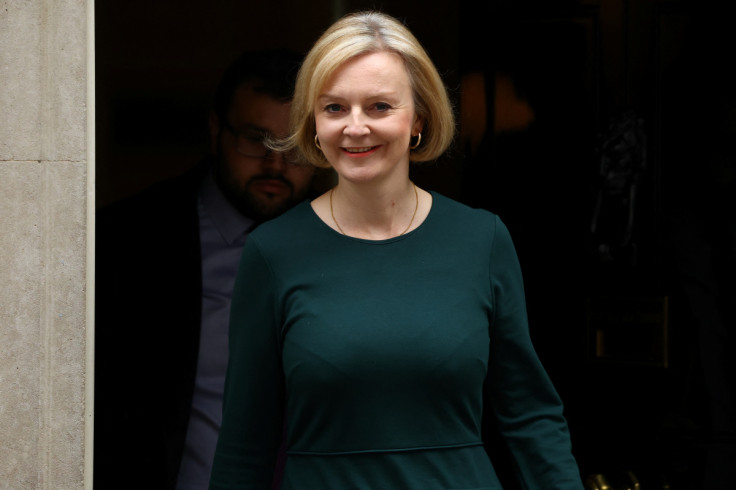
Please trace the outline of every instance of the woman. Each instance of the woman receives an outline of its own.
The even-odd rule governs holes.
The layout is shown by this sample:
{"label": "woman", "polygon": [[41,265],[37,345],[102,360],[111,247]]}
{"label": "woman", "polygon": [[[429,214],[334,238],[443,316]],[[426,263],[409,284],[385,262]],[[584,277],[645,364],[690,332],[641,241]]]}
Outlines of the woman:
{"label": "woman", "polygon": [[508,231],[494,214],[470,208],[415,186],[409,179],[409,162],[436,159],[449,146],[454,130],[451,107],[439,75],[417,40],[403,25],[387,15],[371,12],[348,15],[328,29],[309,52],[299,74],[291,112],[293,135],[284,148],[295,148],[316,165],[334,167],[339,181],[331,191],[258,228],[246,244],[233,297],[229,367],[222,424],[210,488],[270,488],[285,413],[287,458],[283,478],[283,489],[494,489],[501,488],[481,438],[481,423],[495,420],[514,456],[518,473],[527,488],[582,488],[559,399],[530,344],[520,271]]}

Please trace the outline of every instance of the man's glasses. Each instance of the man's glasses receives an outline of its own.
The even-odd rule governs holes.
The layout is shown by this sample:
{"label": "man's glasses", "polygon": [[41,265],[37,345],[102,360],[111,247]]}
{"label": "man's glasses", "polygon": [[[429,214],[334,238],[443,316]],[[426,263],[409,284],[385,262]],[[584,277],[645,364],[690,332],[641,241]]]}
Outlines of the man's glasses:
{"label": "man's glasses", "polygon": [[282,156],[285,163],[292,165],[304,164],[305,162],[300,159],[297,151],[290,151],[285,153],[278,153],[266,146],[265,141],[267,137],[264,133],[254,130],[237,130],[230,125],[226,120],[223,126],[236,137],[237,141],[236,151],[246,157],[270,161],[275,160],[279,154]]}

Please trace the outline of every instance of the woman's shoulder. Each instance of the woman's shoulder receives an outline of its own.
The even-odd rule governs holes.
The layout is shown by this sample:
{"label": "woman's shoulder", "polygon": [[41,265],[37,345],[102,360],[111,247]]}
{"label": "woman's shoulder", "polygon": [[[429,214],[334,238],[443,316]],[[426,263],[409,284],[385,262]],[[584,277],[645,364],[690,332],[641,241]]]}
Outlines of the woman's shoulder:
{"label": "woman's shoulder", "polygon": [[314,215],[309,202],[305,200],[277,217],[258,225],[249,235],[247,241],[261,248],[271,250],[290,249],[301,244],[310,242],[319,227],[315,226]]}
{"label": "woman's shoulder", "polygon": [[310,224],[313,213],[309,201],[306,200],[301,202],[277,217],[259,224],[251,234],[252,236],[261,238],[272,237],[272,236],[279,237],[286,233],[290,234],[294,233],[296,229],[302,229]]}
{"label": "woman's shoulder", "polygon": [[443,195],[435,191],[431,191],[434,210],[439,218],[449,223],[455,223],[459,226],[471,226],[475,229],[489,227],[494,230],[500,220],[495,213],[485,209],[472,207],[466,204]]}
{"label": "woman's shoulder", "polygon": [[492,256],[498,259],[497,263],[510,264],[515,262],[515,249],[509,229],[498,215],[488,210],[473,207],[433,192],[439,217],[437,221],[443,224],[436,228],[440,230],[438,236],[443,236],[454,244],[461,243],[463,249],[468,257],[477,257],[470,252],[474,251]]}

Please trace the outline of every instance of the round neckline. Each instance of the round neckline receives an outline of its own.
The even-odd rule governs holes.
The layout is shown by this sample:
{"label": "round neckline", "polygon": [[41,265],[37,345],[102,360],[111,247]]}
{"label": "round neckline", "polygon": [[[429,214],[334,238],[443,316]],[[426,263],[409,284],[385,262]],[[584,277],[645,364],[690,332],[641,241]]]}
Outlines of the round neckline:
{"label": "round neckline", "polygon": [[432,200],[430,204],[430,208],[428,213],[424,220],[415,228],[408,232],[391,238],[376,240],[354,237],[349,235],[343,234],[329,226],[325,221],[321,219],[312,206],[311,201],[307,201],[306,203],[312,216],[316,219],[319,224],[338,237],[344,238],[350,240],[368,244],[385,244],[394,242],[412,236],[416,232],[423,228],[434,216],[436,200],[437,194],[432,190],[428,191],[431,196]]}

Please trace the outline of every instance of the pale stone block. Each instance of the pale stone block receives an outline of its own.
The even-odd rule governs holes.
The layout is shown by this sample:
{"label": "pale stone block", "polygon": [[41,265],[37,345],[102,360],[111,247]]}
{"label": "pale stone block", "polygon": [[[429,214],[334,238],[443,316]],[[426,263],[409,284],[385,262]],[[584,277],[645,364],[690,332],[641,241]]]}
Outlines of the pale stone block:
{"label": "pale stone block", "polygon": [[0,0],[0,346],[0,489],[91,489],[91,481],[85,481],[85,375],[93,369],[86,364],[86,306],[87,114],[87,0]]}
{"label": "pale stone block", "polygon": [[42,67],[41,48],[41,2],[29,2],[21,0],[1,0],[0,5],[0,89],[0,160],[40,160],[41,153],[40,142],[40,126],[41,104],[40,92]]}
{"label": "pale stone block", "polygon": [[39,449],[44,467],[47,488],[82,488],[84,477],[84,426],[86,366],[85,294],[86,284],[86,162],[46,162],[43,175],[45,216],[46,222],[43,256],[46,283],[41,317],[44,357],[40,380],[43,417]]}
{"label": "pale stone block", "polygon": [[0,441],[0,474],[2,478],[0,488],[36,488],[35,478],[39,471],[38,450],[42,409],[40,378],[42,366],[42,345],[41,312],[44,299],[42,258],[43,252],[43,231],[45,227],[42,198],[42,165],[37,162],[0,162],[0,268],[0,343],[3,353],[0,369]]}
{"label": "pale stone block", "polygon": [[84,431],[86,348],[85,314],[86,268],[86,162],[0,162],[0,272],[0,343],[3,347],[3,358],[0,364],[0,455],[0,488],[45,488],[62,489],[84,488]]}
{"label": "pale stone block", "polygon": [[81,161],[86,158],[86,53],[87,34],[86,0],[27,1],[17,0],[3,0],[0,7],[0,112],[2,119],[0,126],[0,160],[23,160]]}
{"label": "pale stone block", "polygon": [[41,38],[42,64],[41,91],[42,98],[41,111],[41,160],[54,161],[86,161],[87,86],[87,20],[85,0],[54,0],[44,2],[42,13],[43,28]]}

